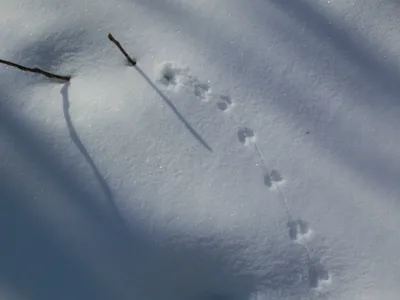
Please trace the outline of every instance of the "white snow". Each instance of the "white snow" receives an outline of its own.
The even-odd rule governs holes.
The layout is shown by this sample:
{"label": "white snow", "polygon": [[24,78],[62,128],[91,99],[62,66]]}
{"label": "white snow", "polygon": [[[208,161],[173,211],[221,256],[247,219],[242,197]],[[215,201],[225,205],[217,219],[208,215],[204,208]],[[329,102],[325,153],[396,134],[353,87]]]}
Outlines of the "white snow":
{"label": "white snow", "polygon": [[[390,0],[250,0],[112,0],[0,0],[0,59],[73,77],[68,85],[0,64],[0,293],[4,299],[182,299],[215,300],[327,299],[400,300],[400,49],[399,4]],[[107,38],[109,31],[137,61],[137,67],[129,66],[122,54]]]}

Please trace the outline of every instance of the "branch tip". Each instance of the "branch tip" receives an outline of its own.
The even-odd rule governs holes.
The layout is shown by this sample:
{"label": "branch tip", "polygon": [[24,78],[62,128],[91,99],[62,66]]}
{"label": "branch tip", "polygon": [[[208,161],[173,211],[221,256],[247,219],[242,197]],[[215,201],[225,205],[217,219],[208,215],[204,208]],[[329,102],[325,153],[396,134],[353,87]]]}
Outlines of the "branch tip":
{"label": "branch tip", "polygon": [[17,68],[23,71],[39,74],[43,75],[49,78],[56,79],[69,82],[71,78],[71,76],[64,76],[55,74],[48,72],[36,67],[32,68],[31,68],[18,64],[5,60],[0,59],[0,63],[3,64]]}
{"label": "branch tip", "polygon": [[125,57],[129,63],[133,66],[135,66],[137,62],[136,60],[131,58],[121,45],[113,36],[110,32],[108,35],[109,40],[114,43],[121,52]]}

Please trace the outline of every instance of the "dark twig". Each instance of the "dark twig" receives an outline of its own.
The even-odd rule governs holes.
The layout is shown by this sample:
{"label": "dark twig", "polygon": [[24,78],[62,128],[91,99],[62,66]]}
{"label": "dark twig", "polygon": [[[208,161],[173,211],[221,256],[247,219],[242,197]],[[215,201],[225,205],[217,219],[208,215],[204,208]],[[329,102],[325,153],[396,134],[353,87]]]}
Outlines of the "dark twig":
{"label": "dark twig", "polygon": [[0,59],[0,63],[4,64],[20,69],[20,70],[34,73],[41,74],[49,78],[57,79],[69,82],[71,78],[70,76],[63,76],[50,73],[35,67],[36,68],[31,68],[27,67],[8,61]]}
{"label": "dark twig", "polygon": [[131,58],[123,48],[119,42],[113,37],[111,33],[109,33],[108,36],[109,40],[114,43],[123,54],[131,65],[134,66],[137,64],[136,60]]}

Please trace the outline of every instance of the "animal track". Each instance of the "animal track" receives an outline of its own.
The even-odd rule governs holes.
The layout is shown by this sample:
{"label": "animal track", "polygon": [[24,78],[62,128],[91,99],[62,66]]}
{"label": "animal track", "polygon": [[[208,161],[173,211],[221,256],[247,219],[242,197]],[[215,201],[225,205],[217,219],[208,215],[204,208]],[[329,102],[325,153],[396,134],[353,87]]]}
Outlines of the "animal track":
{"label": "animal track", "polygon": [[176,89],[185,84],[186,81],[190,79],[189,69],[180,67],[175,64],[171,62],[166,62],[162,67],[160,72],[159,81],[164,85],[167,87]]}
{"label": "animal track", "polygon": [[224,111],[228,110],[233,104],[230,97],[226,95],[221,95],[219,96],[220,100],[217,102],[217,106],[220,110]]}
{"label": "animal track", "polygon": [[[291,240],[300,244],[303,246],[309,259],[308,268],[308,281],[310,289],[314,289],[318,290],[331,282],[331,275],[321,262],[312,258],[311,254],[305,242],[310,238],[313,232],[306,221],[293,218],[286,198],[280,186],[284,180],[283,176],[275,169],[269,169],[261,151],[256,142],[256,135],[254,131],[247,127],[240,127],[237,132],[238,141],[245,146],[253,145],[260,158],[264,170],[266,170],[264,177],[264,185],[270,188],[276,188],[286,209],[288,220],[287,226],[288,228],[288,234]],[[191,92],[195,97],[203,102],[207,102],[211,99],[215,99],[217,108],[224,113],[234,105],[229,95],[213,94],[211,88],[208,84],[201,81],[191,74],[190,69],[186,67],[182,68],[171,62],[163,64],[161,71],[159,82],[168,88],[177,91],[182,87]],[[214,298],[223,298],[218,295]]]}
{"label": "animal track", "polygon": [[172,62],[164,63],[161,69],[159,77],[159,82],[168,88],[178,91],[181,87],[185,87],[189,90],[198,98],[202,101],[206,102],[209,100],[212,93],[209,85],[203,82],[199,81],[196,77],[192,75],[190,69],[187,67],[181,67]]}
{"label": "animal track", "polygon": [[162,79],[164,80],[164,84],[169,85],[175,85],[177,84],[176,79],[176,74],[172,69],[167,67],[167,68],[164,69],[162,73]]}
{"label": "animal track", "polygon": [[158,81],[167,88],[178,92],[181,87],[186,87],[185,88],[193,93],[195,97],[199,99],[203,102],[208,102],[212,99],[217,98],[217,106],[219,110],[224,111],[228,110],[233,104],[229,95],[223,95],[213,94],[211,87],[207,83],[200,81],[197,77],[192,75],[189,67],[182,67],[178,65],[173,62],[166,62],[162,65]]}
{"label": "animal track", "polygon": [[271,188],[276,184],[278,184],[283,181],[283,178],[280,173],[276,170],[272,170],[271,172],[265,174],[264,177],[264,183],[267,187]]}
{"label": "animal track", "polygon": [[252,143],[255,143],[255,132],[249,128],[245,127],[238,129],[237,135],[240,142],[246,146]]}
{"label": "animal track", "polygon": [[311,231],[309,227],[308,223],[300,219],[296,219],[298,220],[290,220],[287,225],[288,225],[289,231],[289,235],[292,240],[299,242],[308,237],[311,235]]}
{"label": "animal track", "polygon": [[209,86],[207,84],[197,81],[197,79],[194,80],[198,82],[194,82],[194,93],[196,97],[205,102],[207,102],[209,99],[210,94],[211,96],[211,90]]}
{"label": "animal track", "polygon": [[320,288],[324,285],[329,284],[331,281],[331,277],[329,273],[325,267],[318,261],[317,261],[310,263],[309,270],[309,282],[310,288],[316,289]]}

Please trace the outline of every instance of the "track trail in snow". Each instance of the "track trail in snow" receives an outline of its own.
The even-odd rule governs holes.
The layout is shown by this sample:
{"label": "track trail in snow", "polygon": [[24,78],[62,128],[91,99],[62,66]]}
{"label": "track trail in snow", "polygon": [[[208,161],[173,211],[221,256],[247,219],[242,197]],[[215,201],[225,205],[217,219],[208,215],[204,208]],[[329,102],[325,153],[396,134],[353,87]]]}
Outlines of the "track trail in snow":
{"label": "track trail in snow", "polygon": [[[286,181],[278,170],[270,168],[257,142],[257,136],[255,131],[248,127],[243,126],[238,128],[237,135],[238,141],[246,147],[255,151],[260,160],[257,164],[262,167],[263,173],[263,184],[270,190],[277,193],[280,200],[285,209],[287,220],[288,237],[296,244],[301,246],[304,250],[307,256],[308,278],[309,288],[317,290],[321,290],[323,287],[331,282],[331,275],[317,257],[314,257],[308,246],[308,242],[312,239],[314,232],[310,227],[308,222],[292,215],[289,202],[284,193],[283,188]],[[182,67],[172,62],[168,62],[163,65],[159,79],[159,81],[165,88],[178,93],[183,89],[192,93],[201,103],[208,103],[213,100],[217,109],[224,113],[228,113],[235,107],[235,103],[232,99],[230,95],[222,94],[215,94],[208,83],[200,81],[196,76],[192,75],[191,71],[189,67]]]}

